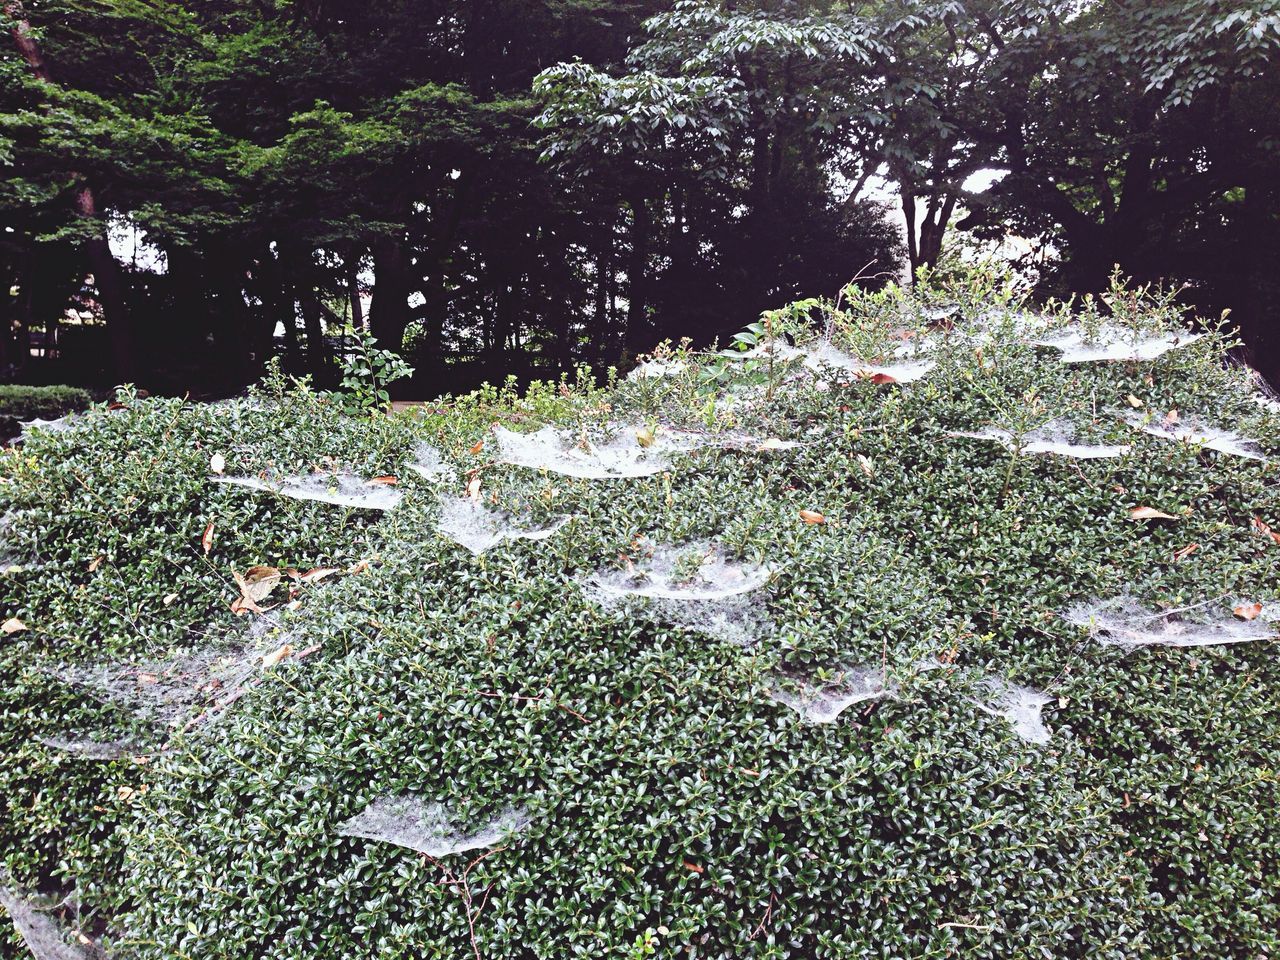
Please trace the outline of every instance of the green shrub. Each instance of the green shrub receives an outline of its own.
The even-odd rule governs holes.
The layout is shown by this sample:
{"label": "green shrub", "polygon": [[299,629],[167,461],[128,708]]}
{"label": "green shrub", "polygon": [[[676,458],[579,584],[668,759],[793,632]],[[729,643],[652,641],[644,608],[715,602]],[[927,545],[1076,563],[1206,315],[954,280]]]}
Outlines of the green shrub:
{"label": "green shrub", "polygon": [[31,386],[29,385],[0,385],[0,418],[10,418],[18,420],[45,419],[55,419],[73,411],[81,410],[89,406],[92,400],[88,392],[82,389],[68,386]]}
{"label": "green shrub", "polygon": [[[980,275],[943,288],[847,296],[841,308],[814,302],[753,333],[756,345],[807,336],[800,313],[811,310],[840,347],[890,359],[904,327],[934,340],[934,371],[908,384],[775,363],[673,352],[671,375],[596,388],[585,382],[484,390],[424,415],[349,419],[329,400],[278,380],[249,400],[211,407],[124,397],[122,410],[94,409],[76,431],[35,435],[0,461],[0,501],[15,562],[0,580],[0,614],[27,625],[0,641],[0,867],[16,884],[78,899],[81,931],[123,957],[798,957],[1268,956],[1280,947],[1279,670],[1274,639],[1190,649],[1109,647],[1059,614],[1082,599],[1128,596],[1154,609],[1275,601],[1280,549],[1253,520],[1280,528],[1275,465],[1159,439],[1133,429],[1117,413],[1199,414],[1280,452],[1280,420],[1222,358],[1229,339],[1216,332],[1149,361],[1069,365],[1025,338],[1024,305]],[[308,651],[252,671],[253,682],[215,718],[166,727],[65,683],[65,666],[111,662],[156,670],[214,637],[241,643],[257,624],[261,649]],[[712,618],[663,604],[599,602],[589,578],[643,554],[643,536],[656,544],[720,543],[729,559],[768,563],[773,579],[737,608],[754,639],[743,645]],[[523,430],[562,423],[587,453],[601,423],[686,429],[717,443],[676,455],[663,473],[593,481],[504,464],[491,425]],[[385,842],[343,836],[340,826],[379,797],[409,793],[445,805],[463,830],[516,806],[530,825],[494,848],[434,858]],[[214,453],[234,476],[344,465],[363,477],[395,475],[404,500],[383,516],[210,482]],[[885,668],[894,694],[853,705],[832,724],[811,725],[769,695],[780,676],[815,676],[852,664]],[[536,524],[573,517],[546,540],[509,540],[476,557],[437,532],[438,498],[468,495]],[[1018,436],[1065,415],[1093,440],[1133,445],[1119,458],[1073,461],[952,434],[997,426]],[[235,578],[253,565],[350,570],[271,596],[272,618],[234,615]],[[998,680],[1047,691],[1048,743],[1029,743],[976,704]],[[110,763],[69,758],[40,740],[70,732],[146,745]],[[1123,306],[1135,332],[1181,322],[1169,305],[1150,297]],[[422,441],[438,446],[454,474],[430,481],[407,468]],[[1132,506],[1158,507],[1178,520],[1131,521]],[[801,441],[794,450],[758,450],[765,437]],[[1085,324],[1102,324],[1100,305],[1084,304]]]}

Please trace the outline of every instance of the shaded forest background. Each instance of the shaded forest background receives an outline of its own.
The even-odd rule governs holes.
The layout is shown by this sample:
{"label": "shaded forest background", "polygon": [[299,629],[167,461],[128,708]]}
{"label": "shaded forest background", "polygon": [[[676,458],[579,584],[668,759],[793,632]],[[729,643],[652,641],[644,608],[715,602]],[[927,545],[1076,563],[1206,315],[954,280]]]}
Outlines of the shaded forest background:
{"label": "shaded forest background", "polygon": [[[382,345],[400,349],[419,371],[404,391],[423,397],[507,375],[549,375],[583,361],[602,368],[672,337],[708,343],[793,298],[833,293],[855,276],[869,286],[936,268],[945,251],[999,243],[1041,295],[1099,292],[1115,267],[1136,279],[1185,286],[1183,298],[1209,318],[1229,309],[1246,336],[1248,360],[1280,382],[1280,0],[1138,2],[1062,0],[889,0],[869,3],[613,0],[3,0],[4,46],[0,69],[0,379],[107,384],[131,380],[156,390],[210,394],[238,389],[278,352],[290,367],[331,383],[344,331],[367,324]],[[143,240],[150,255],[137,263],[118,257],[122,240]]]}

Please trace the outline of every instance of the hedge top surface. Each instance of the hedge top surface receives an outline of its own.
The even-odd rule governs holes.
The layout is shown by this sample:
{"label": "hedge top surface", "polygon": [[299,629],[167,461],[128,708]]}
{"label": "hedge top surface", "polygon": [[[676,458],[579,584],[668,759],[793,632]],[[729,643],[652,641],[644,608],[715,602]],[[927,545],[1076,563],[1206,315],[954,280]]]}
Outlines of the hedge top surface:
{"label": "hedge top surface", "polygon": [[[120,957],[710,957],[1266,955],[1280,947],[1280,832],[1276,819],[1280,716],[1276,654],[1280,417],[1260,404],[1248,372],[1225,364],[1222,334],[1187,338],[1149,358],[1076,362],[1032,340],[1127,331],[1125,343],[1168,342],[1184,320],[1165,303],[1113,290],[1109,311],[1028,313],[1006,290],[974,280],[969,286],[857,296],[808,333],[801,306],[743,334],[737,356],[662,351],[643,375],[618,383],[484,390],[422,417],[347,418],[317,395],[274,379],[247,401],[212,407],[122,396],[120,410],[93,409],[74,432],[36,435],[0,460],[9,569],[0,580],[5,635],[0,650],[0,864],[18,889],[63,897],[62,926]],[[347,474],[400,495],[388,512],[246,491],[210,479],[212,463],[233,477]],[[1193,415],[1256,440],[1259,460],[1147,433],[1127,420],[1135,411],[1151,424]],[[1120,448],[1110,457],[1038,456],[1033,438],[1066,424],[1075,443]],[[1241,641],[1195,647],[1125,642],[1143,630]],[[495,521],[483,549],[457,531],[459,507]],[[931,367],[909,383],[880,371],[906,358]],[[68,743],[136,745],[92,760]],[[356,830],[374,812],[387,831]],[[168,690],[177,708],[146,709]]]}

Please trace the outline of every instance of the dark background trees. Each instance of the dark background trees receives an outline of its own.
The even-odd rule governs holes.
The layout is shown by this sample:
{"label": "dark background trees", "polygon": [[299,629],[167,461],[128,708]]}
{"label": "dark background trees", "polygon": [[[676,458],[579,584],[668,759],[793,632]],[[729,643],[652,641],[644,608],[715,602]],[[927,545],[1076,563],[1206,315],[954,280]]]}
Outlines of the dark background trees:
{"label": "dark background trees", "polygon": [[[581,361],[603,367],[670,337],[708,341],[799,295],[831,293],[856,274],[869,284],[936,264],[956,226],[985,238],[1016,236],[1055,253],[1036,278],[1047,293],[1095,291],[1115,266],[1138,278],[1187,285],[1186,298],[1209,314],[1232,308],[1266,374],[1280,374],[1268,333],[1277,317],[1280,2],[1077,3],[1021,0],[886,0],[870,3],[625,0],[203,0],[4,0],[0,106],[0,367],[10,377],[109,383],[129,378],[156,389],[213,393],[238,389],[277,351],[292,368],[329,379],[343,330],[366,323],[382,343],[407,353],[420,372],[406,390],[423,396],[507,375],[546,375]],[[163,254],[163,272],[135,268],[108,255],[107,231],[147,241]],[[979,190],[969,178],[993,170]]]}

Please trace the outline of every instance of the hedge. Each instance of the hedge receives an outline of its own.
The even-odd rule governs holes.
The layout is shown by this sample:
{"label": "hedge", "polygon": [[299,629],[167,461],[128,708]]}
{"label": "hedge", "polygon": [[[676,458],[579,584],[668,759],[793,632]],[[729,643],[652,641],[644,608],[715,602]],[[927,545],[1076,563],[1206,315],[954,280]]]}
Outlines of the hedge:
{"label": "hedge", "polygon": [[36,386],[0,384],[0,419],[10,418],[21,421],[36,419],[55,419],[71,412],[87,408],[93,400],[88,392],[79,388],[58,385],[50,386]]}
{"label": "hedge", "polygon": [[[1142,337],[1186,322],[1164,299],[1114,289],[1109,300],[1033,313],[1006,288],[978,275],[948,287],[849,295],[841,307],[807,302],[743,334],[740,357],[664,350],[641,378],[486,389],[425,413],[352,420],[303,385],[272,381],[246,400],[211,406],[125,396],[66,433],[36,433],[0,461],[9,566],[0,581],[0,616],[22,622],[0,645],[0,865],[12,890],[64,904],[49,915],[111,956],[147,958],[460,957],[1262,957],[1280,949],[1280,829],[1276,821],[1280,710],[1275,639],[1196,647],[1126,647],[1062,617],[1076,603],[1127,597],[1163,620],[1279,616],[1276,469],[1280,420],[1244,370],[1224,362],[1231,337],[1216,329],[1151,359],[1064,364],[1037,324]],[[525,433],[550,424],[564,429],[571,460],[609,449],[681,447],[650,475],[594,481],[505,463],[496,424]],[[423,853],[343,829],[378,799],[410,796],[446,813],[453,842],[516,810],[527,826],[460,853]],[[214,483],[217,474],[279,478],[317,468],[346,470],[404,495],[384,514]],[[883,675],[885,689],[816,724],[776,697],[778,686],[821,687],[855,666]],[[505,539],[477,555],[437,531],[443,497],[532,530],[571,518],[545,539]],[[96,677],[180,690],[175,663],[205,678],[211,647],[249,667],[182,703],[147,712]],[[1171,423],[1173,409],[1256,439],[1262,460],[1230,455],[1140,432],[1124,415]],[[709,543],[725,561],[771,571],[764,587],[721,602],[680,601]],[[684,551],[668,583],[676,599],[605,599],[596,573],[645,568],[653,545]],[[1024,452],[1026,437],[1067,417],[1082,441],[1131,447],[1118,458],[1077,459]],[[1021,738],[994,691],[1043,691],[1047,743]],[[879,364],[880,376],[804,363],[815,312],[839,349]],[[926,343],[932,369],[919,380],[892,377],[900,344]],[[71,738],[131,745],[114,760],[68,755]],[[445,474],[411,469],[425,442],[442,452]],[[955,433],[1008,430],[1013,446]]]}

